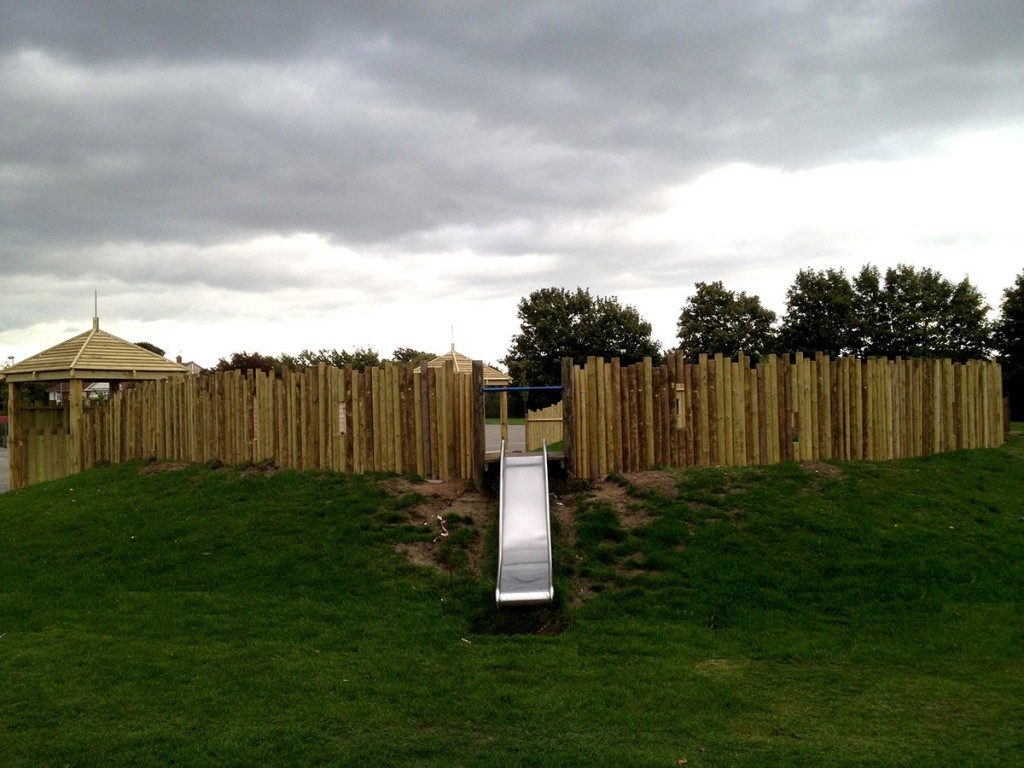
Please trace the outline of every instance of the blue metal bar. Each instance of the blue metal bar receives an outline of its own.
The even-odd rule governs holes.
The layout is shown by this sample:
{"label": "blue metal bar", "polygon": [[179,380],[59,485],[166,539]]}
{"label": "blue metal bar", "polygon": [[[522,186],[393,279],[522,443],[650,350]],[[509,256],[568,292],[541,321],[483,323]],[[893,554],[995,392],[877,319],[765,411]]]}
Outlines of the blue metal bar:
{"label": "blue metal bar", "polygon": [[534,391],[560,391],[564,388],[560,385],[552,385],[550,386],[532,386],[510,387],[483,387],[482,392],[511,392]]}

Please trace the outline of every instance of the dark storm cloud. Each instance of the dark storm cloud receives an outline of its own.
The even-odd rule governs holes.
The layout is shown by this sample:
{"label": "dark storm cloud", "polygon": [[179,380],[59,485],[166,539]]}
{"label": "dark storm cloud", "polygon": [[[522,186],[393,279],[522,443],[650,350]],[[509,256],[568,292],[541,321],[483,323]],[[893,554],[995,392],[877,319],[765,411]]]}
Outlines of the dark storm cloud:
{"label": "dark storm cloud", "polygon": [[[676,2],[360,2],[58,2],[9,0],[0,4],[0,266],[6,274],[112,275],[125,282],[230,284],[246,291],[299,285],[310,277],[272,260],[237,272],[204,261],[202,248],[266,235],[314,232],[350,248],[551,255],[550,281],[587,282],[590,276],[629,274],[639,258],[683,275],[677,252],[624,253],[622,244],[572,238],[573,224],[618,211],[644,211],[660,189],[726,163],[741,162],[792,169],[921,151],[946,133],[1020,120],[1024,98],[1024,5],[1008,2]],[[192,244],[200,255],[132,260],[130,244]]]}

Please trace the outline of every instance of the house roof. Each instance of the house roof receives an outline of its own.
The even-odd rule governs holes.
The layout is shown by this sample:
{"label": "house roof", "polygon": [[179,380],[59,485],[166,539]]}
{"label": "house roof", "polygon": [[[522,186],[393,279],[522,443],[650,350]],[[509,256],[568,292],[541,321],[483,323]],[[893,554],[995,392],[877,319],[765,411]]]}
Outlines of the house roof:
{"label": "house roof", "polygon": [[60,381],[73,379],[96,380],[148,380],[188,374],[188,368],[100,329],[98,318],[94,317],[92,330],[78,335],[13,365],[3,371],[2,378],[9,382]]}
{"label": "house roof", "polygon": [[[429,367],[437,368],[441,367],[447,362],[452,362],[454,370],[458,372],[471,372],[473,360],[455,350],[454,344],[452,344],[450,351],[428,362]],[[483,367],[483,377],[485,386],[504,386],[512,383],[512,378],[506,374],[486,364]]]}

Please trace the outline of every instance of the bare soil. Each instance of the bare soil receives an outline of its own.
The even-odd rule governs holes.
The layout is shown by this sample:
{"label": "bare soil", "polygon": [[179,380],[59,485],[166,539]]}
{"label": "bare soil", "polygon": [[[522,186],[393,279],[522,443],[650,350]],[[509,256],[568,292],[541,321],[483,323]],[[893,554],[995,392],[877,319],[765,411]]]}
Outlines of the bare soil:
{"label": "bare soil", "polygon": [[[440,517],[453,532],[455,526],[471,524],[476,532],[465,549],[469,567],[474,576],[482,577],[487,535],[497,520],[498,500],[475,490],[463,481],[433,482],[413,482],[400,478],[383,482],[383,487],[391,494],[417,493],[423,498],[408,510],[408,523],[432,527],[437,535],[430,541],[397,544],[395,549],[406,556],[412,564],[442,569],[446,566]],[[627,485],[611,480],[594,482],[583,492],[564,496],[552,494],[551,501],[552,516],[568,548],[573,548],[575,537],[574,517],[577,505],[584,499],[602,501],[612,505],[619,514],[624,527],[629,528],[645,525],[650,519],[641,500],[630,494],[628,487],[653,490],[668,495],[675,495],[675,482],[667,472],[643,472],[624,476]],[[586,583],[574,584],[574,603],[594,594]]]}
{"label": "bare soil", "polygon": [[823,462],[807,461],[803,461],[800,465],[804,470],[810,474],[820,475],[826,477],[840,477],[844,474],[838,467]]}
{"label": "bare soil", "polygon": [[175,471],[187,468],[194,465],[190,462],[155,462],[146,465],[139,470],[139,475],[147,475]]}
{"label": "bare soil", "polygon": [[446,566],[443,543],[445,529],[452,533],[456,526],[471,526],[474,534],[465,550],[470,571],[476,576],[482,575],[487,532],[497,517],[497,501],[475,490],[463,480],[414,482],[401,478],[383,482],[383,486],[390,494],[401,495],[414,492],[422,497],[418,504],[408,509],[410,523],[430,527],[437,535],[430,541],[397,544],[395,549],[404,554],[413,564],[441,568]]}

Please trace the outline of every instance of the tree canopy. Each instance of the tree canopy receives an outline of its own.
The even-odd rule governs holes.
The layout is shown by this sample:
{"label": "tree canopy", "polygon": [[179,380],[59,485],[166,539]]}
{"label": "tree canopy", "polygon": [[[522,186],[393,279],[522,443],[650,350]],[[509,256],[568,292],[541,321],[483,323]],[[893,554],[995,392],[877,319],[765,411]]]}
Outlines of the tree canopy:
{"label": "tree canopy", "polygon": [[994,346],[998,353],[1003,372],[1005,394],[1010,398],[1011,416],[1014,420],[1024,420],[1024,271],[1016,277],[1015,284],[1004,291],[1000,309],[1000,316],[996,324],[994,335]]}
{"label": "tree canopy", "polygon": [[143,348],[156,354],[160,356],[165,356],[165,351],[161,348],[149,342],[145,341],[135,342],[135,345]]}
{"label": "tree canopy", "polygon": [[372,348],[357,347],[351,353],[346,350],[329,349],[321,349],[315,352],[305,349],[294,357],[281,356],[288,361],[286,367],[293,369],[299,368],[314,367],[319,364],[324,364],[336,367],[350,366],[360,370],[369,367],[379,366],[382,362],[378,353]]}
{"label": "tree canopy", "polygon": [[854,351],[863,356],[946,357],[959,361],[988,357],[992,345],[992,329],[986,318],[989,307],[978,290],[966,278],[955,284],[936,271],[926,268],[919,269],[903,264],[886,270],[883,280],[877,267],[866,265],[853,282],[856,342]]}
{"label": "tree canopy", "polygon": [[256,353],[242,352],[234,352],[227,358],[220,358],[217,364],[211,371],[219,371],[240,370],[244,371],[253,370],[259,370],[269,373],[275,373],[280,371],[281,365],[280,361],[276,358]]}
{"label": "tree canopy", "polygon": [[[357,347],[352,351],[322,348],[316,351],[305,349],[295,355],[284,353],[276,357],[242,351],[234,353],[227,358],[221,358],[212,371],[235,370],[261,370],[267,372],[276,372],[314,367],[320,364],[324,364],[338,368],[347,366],[362,370],[368,367],[380,366],[384,361],[372,347]],[[433,359],[436,355],[415,349],[400,347],[395,350],[391,359],[399,364],[417,363]]]}
{"label": "tree canopy", "polygon": [[775,328],[776,313],[763,307],[759,297],[741,292],[737,293],[726,289],[721,281],[711,283],[699,282],[695,284],[696,290],[683,307],[677,325],[680,347],[687,359],[694,360],[701,353],[715,354],[720,353],[733,358],[740,353],[755,357],[774,351]]}
{"label": "tree canopy", "polygon": [[843,270],[830,269],[818,272],[812,269],[801,270],[787,292],[786,312],[781,322],[776,349],[780,352],[802,352],[808,356],[818,352],[834,357],[848,354],[857,346],[855,333],[856,315],[854,308],[855,296],[852,284]]}
{"label": "tree canopy", "polygon": [[508,353],[502,361],[515,382],[520,385],[556,385],[561,383],[561,358],[568,357],[581,364],[589,356],[618,358],[625,364],[661,356],[659,346],[652,338],[652,326],[631,306],[623,306],[615,296],[605,297],[592,295],[588,289],[578,288],[574,291],[552,287],[537,290],[519,301],[518,310],[521,331],[514,336]]}
{"label": "tree canopy", "polygon": [[435,354],[417,349],[404,347],[399,347],[394,350],[392,354],[392,360],[397,363],[407,364],[410,363],[417,364],[430,361],[437,357]]}

